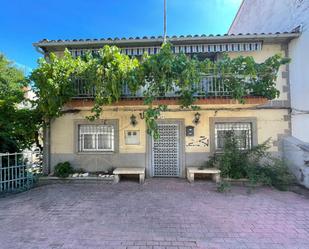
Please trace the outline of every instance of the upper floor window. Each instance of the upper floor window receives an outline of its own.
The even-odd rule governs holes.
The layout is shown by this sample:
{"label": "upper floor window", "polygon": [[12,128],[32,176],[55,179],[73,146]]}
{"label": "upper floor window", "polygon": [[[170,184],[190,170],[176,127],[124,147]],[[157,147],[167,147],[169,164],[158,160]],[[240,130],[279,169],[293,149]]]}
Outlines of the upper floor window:
{"label": "upper floor window", "polygon": [[237,142],[238,148],[243,150],[247,150],[251,148],[252,146],[252,123],[250,122],[221,122],[219,123],[215,123],[215,146],[216,150],[223,150],[224,146],[224,144],[228,136],[234,136]]}
{"label": "upper floor window", "polygon": [[114,126],[112,125],[79,125],[78,127],[79,139],[79,151],[82,152],[93,152],[110,151],[114,151]]}

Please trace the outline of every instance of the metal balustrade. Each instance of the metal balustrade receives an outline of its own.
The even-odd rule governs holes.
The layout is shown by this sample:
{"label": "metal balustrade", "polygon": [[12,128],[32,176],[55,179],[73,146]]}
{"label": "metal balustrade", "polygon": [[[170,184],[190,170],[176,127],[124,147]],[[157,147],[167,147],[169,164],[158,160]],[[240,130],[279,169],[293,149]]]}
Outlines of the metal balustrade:
{"label": "metal balustrade", "polygon": [[230,95],[230,93],[227,86],[224,82],[223,78],[219,76],[210,75],[206,75],[202,77],[201,82],[197,83],[195,87],[196,96],[197,96],[204,97],[202,96],[209,97],[228,96]]}
{"label": "metal balustrade", "polygon": [[87,80],[85,79],[79,78],[75,78],[73,82],[73,89],[75,93],[74,99],[75,98],[93,98],[95,94],[95,87],[88,84]]}
{"label": "metal balustrade", "polygon": [[[223,78],[219,76],[209,75],[204,75],[199,83],[194,84],[193,86],[196,97],[213,97],[226,96],[230,96],[230,93],[226,84],[225,83]],[[83,79],[76,79],[73,84],[73,87],[76,94],[75,94],[74,98],[93,98],[95,94],[95,87],[88,84],[87,80]],[[138,98],[143,97],[144,90],[147,88],[147,83],[146,86],[141,88],[134,93],[130,90],[128,85],[123,85],[122,90],[122,98]],[[179,89],[175,86],[173,90],[166,93],[160,97],[179,97]]]}

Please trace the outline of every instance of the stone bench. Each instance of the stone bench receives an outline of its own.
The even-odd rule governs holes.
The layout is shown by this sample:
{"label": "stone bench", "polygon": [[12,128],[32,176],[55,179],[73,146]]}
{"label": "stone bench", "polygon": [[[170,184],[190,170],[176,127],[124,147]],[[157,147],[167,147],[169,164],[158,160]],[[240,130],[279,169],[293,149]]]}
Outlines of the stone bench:
{"label": "stone bench", "polygon": [[116,168],[113,172],[113,173],[115,176],[115,183],[118,183],[120,179],[120,175],[139,175],[139,182],[140,184],[144,183],[145,177],[145,168]]}
{"label": "stone bench", "polygon": [[212,176],[213,181],[217,182],[216,183],[220,182],[220,175],[221,171],[219,169],[213,168],[207,168],[201,169],[197,167],[188,167],[187,170],[187,178],[190,183],[193,182],[194,182],[194,175],[197,174],[211,174]]}

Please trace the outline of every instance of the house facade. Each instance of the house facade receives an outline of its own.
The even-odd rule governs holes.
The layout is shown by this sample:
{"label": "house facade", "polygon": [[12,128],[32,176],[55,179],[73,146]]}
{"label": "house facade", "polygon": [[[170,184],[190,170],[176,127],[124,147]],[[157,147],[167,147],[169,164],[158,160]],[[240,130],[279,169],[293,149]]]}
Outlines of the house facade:
{"label": "house facade", "polygon": [[291,61],[289,68],[289,78],[290,82],[292,133],[293,136],[305,142],[309,143],[309,103],[307,100],[309,89],[309,76],[308,63],[309,51],[308,47],[309,41],[309,1],[303,0],[243,0],[240,8],[229,30],[229,34],[250,33],[262,33],[290,31],[297,29],[301,30],[301,35],[298,39],[294,39],[289,42],[287,50]]}
{"label": "house facade", "polygon": [[[271,146],[270,151],[275,155],[281,156],[281,138],[291,134],[290,108],[288,66],[281,66],[276,84],[281,94],[277,99],[271,101],[255,96],[248,96],[244,105],[235,100],[231,99],[219,79],[214,76],[205,76],[200,83],[200,88],[205,94],[199,96],[195,104],[200,106],[200,110],[196,111],[180,109],[175,93],[167,93],[155,102],[167,105],[169,110],[162,113],[158,121],[161,138],[155,141],[146,133],[146,126],[143,114],[146,108],[143,104],[142,91],[132,95],[128,89],[123,89],[122,100],[111,106],[105,106],[99,119],[91,122],[85,118],[91,114],[93,103],[93,94],[90,90],[85,91],[82,86],[83,82],[76,82],[76,96],[63,107],[64,115],[52,121],[50,128],[45,137],[46,166],[45,172],[53,172],[54,166],[60,162],[69,161],[75,169],[82,168],[87,171],[102,171],[118,167],[145,167],[147,177],[185,177],[185,168],[191,166],[202,166],[212,154],[222,149],[225,132],[232,130],[242,135],[241,146],[245,149],[271,138]],[[257,62],[262,62],[272,55],[279,53],[287,56],[287,47],[290,41],[300,36],[296,31],[287,33],[208,36],[169,37],[168,41],[172,44],[173,53],[183,52],[189,55],[194,55],[201,59],[208,58],[215,60],[219,58],[222,53],[227,53],[230,57],[245,56],[253,56]],[[105,45],[117,45],[126,55],[140,57],[145,51],[152,55],[159,51],[163,41],[162,37],[145,37],[125,39],[63,40],[53,41],[43,40],[33,45],[46,56],[52,52],[61,57],[66,47],[75,56],[79,56],[88,51],[95,51]]]}

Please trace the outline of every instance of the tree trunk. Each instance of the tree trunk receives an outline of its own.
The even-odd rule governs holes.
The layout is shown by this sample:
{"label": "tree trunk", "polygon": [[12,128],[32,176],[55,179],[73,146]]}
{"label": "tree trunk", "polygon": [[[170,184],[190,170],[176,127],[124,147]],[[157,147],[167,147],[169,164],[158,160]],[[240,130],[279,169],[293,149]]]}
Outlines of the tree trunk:
{"label": "tree trunk", "polygon": [[48,119],[43,128],[43,174],[46,175],[50,174],[51,173],[50,170],[50,123],[52,123]]}

